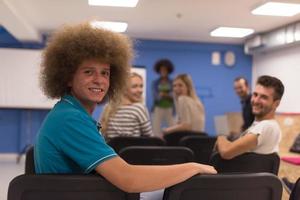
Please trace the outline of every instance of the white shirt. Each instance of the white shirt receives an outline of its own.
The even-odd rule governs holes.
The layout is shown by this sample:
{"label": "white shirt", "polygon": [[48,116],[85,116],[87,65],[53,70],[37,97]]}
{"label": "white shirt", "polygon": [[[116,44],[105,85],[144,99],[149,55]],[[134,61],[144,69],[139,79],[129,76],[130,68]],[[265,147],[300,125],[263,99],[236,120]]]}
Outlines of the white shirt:
{"label": "white shirt", "polygon": [[279,150],[279,144],[281,140],[281,130],[276,120],[272,119],[270,120],[254,121],[250,127],[242,134],[242,136],[246,134],[254,134],[258,136],[258,141],[257,145],[255,149],[251,150],[251,152],[262,154],[268,154],[276,152],[280,151]]}

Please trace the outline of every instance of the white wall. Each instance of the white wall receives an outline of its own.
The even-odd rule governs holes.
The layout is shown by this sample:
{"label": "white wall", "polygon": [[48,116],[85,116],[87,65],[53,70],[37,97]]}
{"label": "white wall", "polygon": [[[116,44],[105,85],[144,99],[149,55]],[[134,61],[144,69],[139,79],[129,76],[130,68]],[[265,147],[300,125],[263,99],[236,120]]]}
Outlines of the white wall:
{"label": "white wall", "polygon": [[282,100],[277,112],[290,113],[300,113],[300,46],[295,46],[287,48],[253,56],[252,81],[253,84],[252,89],[255,84],[256,79],[261,75],[269,75],[274,76],[278,78],[282,81],[285,86],[285,92]]}
{"label": "white wall", "polygon": [[51,108],[56,101],[50,100],[45,97],[39,86],[39,76],[41,57],[41,50],[15,49],[0,49],[0,107],[11,108]]}

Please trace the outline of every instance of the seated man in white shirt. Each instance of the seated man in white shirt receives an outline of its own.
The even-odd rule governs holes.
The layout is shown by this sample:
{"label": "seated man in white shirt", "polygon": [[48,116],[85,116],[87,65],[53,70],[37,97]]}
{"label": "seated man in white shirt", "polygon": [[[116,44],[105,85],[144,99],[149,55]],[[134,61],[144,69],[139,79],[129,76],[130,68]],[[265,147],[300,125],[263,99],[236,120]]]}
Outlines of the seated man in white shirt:
{"label": "seated man in white shirt", "polygon": [[255,116],[255,120],[249,128],[242,133],[240,137],[236,140],[231,142],[224,136],[220,136],[217,138],[216,147],[220,154],[223,159],[231,159],[237,156],[247,152],[253,152],[261,154],[269,154],[274,152],[278,152],[279,148],[279,143],[281,139],[281,132],[280,128],[278,124],[274,118],[276,109],[279,105],[284,92],[284,86],[280,80],[274,77],[268,76],[262,76],[258,78],[251,100],[252,110]]}

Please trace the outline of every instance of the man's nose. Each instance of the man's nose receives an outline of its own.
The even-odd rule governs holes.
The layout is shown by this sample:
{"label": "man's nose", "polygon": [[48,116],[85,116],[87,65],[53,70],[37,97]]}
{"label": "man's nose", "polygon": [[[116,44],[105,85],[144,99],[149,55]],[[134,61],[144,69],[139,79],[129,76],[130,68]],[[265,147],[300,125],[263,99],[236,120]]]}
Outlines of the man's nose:
{"label": "man's nose", "polygon": [[143,92],[143,88],[139,87],[141,88],[138,88],[139,93],[140,92]]}
{"label": "man's nose", "polygon": [[259,97],[252,97],[252,101],[255,103],[259,102]]}
{"label": "man's nose", "polygon": [[100,73],[94,73],[93,80],[99,82],[102,80],[102,76],[104,76]]}

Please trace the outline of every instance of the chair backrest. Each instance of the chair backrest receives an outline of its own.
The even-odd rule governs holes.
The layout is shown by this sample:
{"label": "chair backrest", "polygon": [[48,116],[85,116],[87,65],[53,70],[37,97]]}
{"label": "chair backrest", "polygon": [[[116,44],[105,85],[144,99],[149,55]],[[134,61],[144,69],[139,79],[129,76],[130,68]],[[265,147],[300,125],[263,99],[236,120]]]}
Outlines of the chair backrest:
{"label": "chair backrest", "polygon": [[130,146],[132,147],[127,147],[123,149],[119,152],[120,157],[121,157],[126,161],[131,164],[142,165],[164,165],[184,163],[194,161],[194,156],[193,151],[185,147],[177,147],[155,146]]}
{"label": "chair backrest", "polygon": [[245,153],[234,158],[229,160],[222,159],[219,153],[215,153],[214,155],[213,153],[211,160],[210,159],[210,164],[214,166],[219,173],[236,172],[247,172],[251,173],[264,172],[268,172],[277,175],[278,173],[280,162],[280,158],[278,154],[276,153],[269,154]]}
{"label": "chair backrest", "polygon": [[28,148],[28,151],[27,149],[25,156],[26,154],[25,161],[25,174],[35,174],[34,158],[34,150],[33,146],[32,146]]}
{"label": "chair backrest", "polygon": [[188,136],[194,135],[199,136],[199,135],[206,136],[207,136],[207,133],[203,132],[187,131],[177,131],[175,132],[174,132],[167,134],[163,136],[165,141],[168,146],[178,146],[179,144],[179,142],[183,137]]}
{"label": "chair backrest", "polygon": [[291,192],[289,200],[299,200],[300,198],[300,178],[298,178],[298,179],[294,185],[294,186]]}
{"label": "chair backrest", "polygon": [[197,200],[201,199],[208,200],[281,200],[282,192],[282,185],[278,177],[272,174],[268,173],[256,173],[252,174],[251,173],[247,174],[237,174],[197,175],[191,178],[184,182],[178,184],[166,189],[164,195],[164,200]]}
{"label": "chair backrest", "polygon": [[193,135],[195,136],[186,136],[182,138],[179,142],[179,145],[187,147],[191,149],[194,153],[195,157],[195,161],[200,163],[207,164],[209,163],[209,160],[212,154],[213,149],[216,141],[216,137],[202,136],[198,136]]}
{"label": "chair backrest", "polygon": [[119,136],[117,137],[111,138],[107,143],[118,153],[122,148],[130,146],[161,146],[165,145],[165,141],[157,137],[135,137],[123,136]]}
{"label": "chair backrest", "polygon": [[124,200],[139,200],[139,194],[130,194],[122,191],[113,185],[103,178],[99,176],[95,175],[21,175],[16,177],[10,182],[8,190],[8,196],[7,200],[64,200],[68,199],[77,200],[84,200],[88,199],[91,200],[95,199]]}

